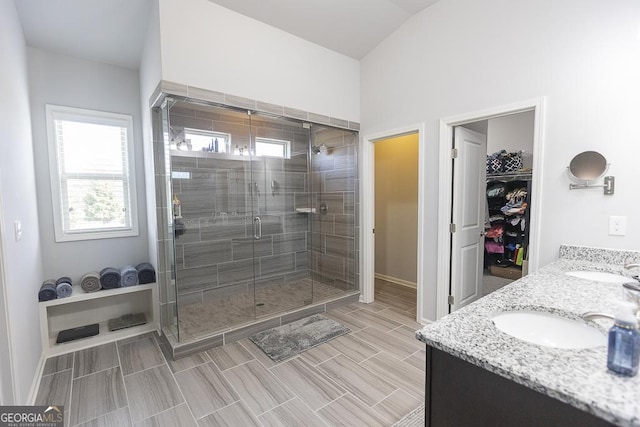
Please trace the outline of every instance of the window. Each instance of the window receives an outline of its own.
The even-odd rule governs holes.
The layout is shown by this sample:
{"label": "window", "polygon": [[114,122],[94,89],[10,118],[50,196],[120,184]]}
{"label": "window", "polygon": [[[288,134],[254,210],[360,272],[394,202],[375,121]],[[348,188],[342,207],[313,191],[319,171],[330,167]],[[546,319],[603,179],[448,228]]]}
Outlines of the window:
{"label": "window", "polygon": [[257,137],[255,140],[256,152],[256,156],[272,157],[276,157],[286,159],[290,158],[290,141],[274,139],[263,138]]}
{"label": "window", "polygon": [[224,153],[228,153],[231,140],[231,135],[227,133],[216,132],[212,131],[184,128],[184,139],[186,147],[177,146],[175,148],[193,151],[200,151]]}
{"label": "window", "polygon": [[49,148],[49,158],[56,242],[132,236],[138,235],[135,186],[133,180],[135,175],[133,161],[133,128],[131,116],[119,114],[52,105],[46,105]]}

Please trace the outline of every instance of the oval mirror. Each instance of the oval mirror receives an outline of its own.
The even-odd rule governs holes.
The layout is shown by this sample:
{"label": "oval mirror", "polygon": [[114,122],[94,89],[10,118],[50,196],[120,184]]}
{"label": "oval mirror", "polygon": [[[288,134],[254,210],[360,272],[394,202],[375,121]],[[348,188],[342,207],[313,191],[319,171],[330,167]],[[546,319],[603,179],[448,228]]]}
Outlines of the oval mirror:
{"label": "oval mirror", "polygon": [[600,153],[593,151],[585,151],[575,156],[571,161],[569,167],[570,174],[576,181],[589,181],[597,179],[603,176],[606,172],[608,168],[606,158]]}

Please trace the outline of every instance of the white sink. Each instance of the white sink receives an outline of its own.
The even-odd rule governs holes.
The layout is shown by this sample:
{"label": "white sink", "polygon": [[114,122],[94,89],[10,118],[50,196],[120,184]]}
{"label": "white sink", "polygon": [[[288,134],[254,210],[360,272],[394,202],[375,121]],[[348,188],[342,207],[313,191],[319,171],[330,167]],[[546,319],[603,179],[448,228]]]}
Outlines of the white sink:
{"label": "white sink", "polygon": [[516,338],[538,345],[564,349],[582,349],[607,345],[607,338],[605,334],[597,329],[590,326],[583,322],[571,320],[551,313],[532,311],[515,311],[498,314],[491,319],[499,330]]}
{"label": "white sink", "polygon": [[619,283],[621,284],[626,283],[633,282],[633,279],[621,275],[604,272],[592,271],[571,271],[564,274],[583,279],[601,282],[614,283]]}

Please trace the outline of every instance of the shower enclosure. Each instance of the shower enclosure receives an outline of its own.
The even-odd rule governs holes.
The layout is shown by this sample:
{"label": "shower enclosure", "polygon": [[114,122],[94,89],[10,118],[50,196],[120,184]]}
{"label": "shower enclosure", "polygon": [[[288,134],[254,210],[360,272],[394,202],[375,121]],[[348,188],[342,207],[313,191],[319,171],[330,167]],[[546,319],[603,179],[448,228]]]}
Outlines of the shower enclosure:
{"label": "shower enclosure", "polygon": [[[183,344],[210,340],[268,319],[274,319],[307,306],[317,312],[322,311],[322,302],[337,300],[347,295],[357,295],[356,222],[357,132],[244,110],[199,103],[177,98],[166,98],[161,109],[154,114],[154,154],[158,211],[161,318],[164,335],[172,342]],[[218,343],[231,341],[231,334]]]}

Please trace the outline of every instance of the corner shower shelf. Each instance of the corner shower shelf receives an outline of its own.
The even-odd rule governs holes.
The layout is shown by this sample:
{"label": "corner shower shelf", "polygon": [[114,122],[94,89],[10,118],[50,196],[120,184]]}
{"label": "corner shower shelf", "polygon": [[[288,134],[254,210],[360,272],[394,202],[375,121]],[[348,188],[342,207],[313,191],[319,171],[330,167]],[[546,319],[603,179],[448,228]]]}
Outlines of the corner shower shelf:
{"label": "corner shower shelf", "polygon": [[[46,357],[70,352],[89,347],[110,342],[156,330],[159,317],[157,311],[157,287],[156,283],[147,284],[88,293],[82,291],[79,286],[74,286],[74,292],[72,296],[39,303],[40,323],[40,328],[43,351]],[[57,335],[59,331],[94,323],[99,323],[100,333],[94,336],[65,343],[56,344]],[[146,324],[115,331],[108,331],[108,320],[122,315],[143,312],[148,320]]]}

